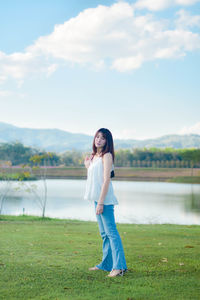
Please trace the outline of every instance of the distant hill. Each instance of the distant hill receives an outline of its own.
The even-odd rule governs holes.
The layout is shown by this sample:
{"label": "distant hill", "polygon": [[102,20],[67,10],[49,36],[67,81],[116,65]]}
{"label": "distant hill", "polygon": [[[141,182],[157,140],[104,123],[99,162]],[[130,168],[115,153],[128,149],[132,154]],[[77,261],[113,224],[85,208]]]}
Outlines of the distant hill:
{"label": "distant hill", "polygon": [[166,148],[168,147],[177,149],[188,148],[200,148],[200,135],[193,134],[185,135],[177,135],[173,134],[175,135],[167,135],[157,138],[153,139],[139,140],[115,140],[115,142],[118,148],[128,148],[132,147],[137,148],[144,148],[144,147],[148,148],[152,147],[161,148]]}
{"label": "distant hill", "polygon": [[[48,151],[61,152],[68,150],[80,150],[86,151],[91,149],[91,145],[94,137],[88,135],[77,133],[72,133],[65,131],[57,129],[37,129],[21,128],[5,123],[0,122],[0,143],[7,143],[19,141],[20,142],[27,146],[30,146]],[[128,140],[117,139],[114,141],[115,145],[115,149],[124,148],[122,149],[135,148],[142,148],[146,147],[148,148],[152,147],[163,148],[169,147],[178,149],[183,148],[200,148],[200,135],[191,134],[189,135],[168,135],[160,137],[155,139],[137,140],[128,139]]]}
{"label": "distant hill", "polygon": [[21,128],[8,124],[0,122],[0,143],[11,142],[19,141],[25,145],[47,150],[48,151],[63,152],[67,150],[73,150],[71,149],[82,150],[86,150],[90,148],[92,141],[92,137],[84,134],[77,134],[57,129],[37,129]]}

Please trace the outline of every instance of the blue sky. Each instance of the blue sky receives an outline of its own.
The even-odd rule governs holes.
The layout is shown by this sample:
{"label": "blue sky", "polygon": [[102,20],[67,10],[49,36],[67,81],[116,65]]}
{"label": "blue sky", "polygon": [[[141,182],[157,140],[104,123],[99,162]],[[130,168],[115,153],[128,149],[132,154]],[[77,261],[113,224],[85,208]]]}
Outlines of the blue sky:
{"label": "blue sky", "polygon": [[76,0],[72,1],[58,0],[29,1],[25,0],[10,0],[0,3],[0,121],[12,124],[20,127],[37,128],[57,128],[72,132],[86,133],[92,135],[101,127],[107,127],[113,132],[114,138],[124,138],[141,139],[157,137],[168,134],[186,134],[193,133],[200,134],[200,86],[199,81],[200,59],[200,2],[196,0],[155,0],[117,1]]}

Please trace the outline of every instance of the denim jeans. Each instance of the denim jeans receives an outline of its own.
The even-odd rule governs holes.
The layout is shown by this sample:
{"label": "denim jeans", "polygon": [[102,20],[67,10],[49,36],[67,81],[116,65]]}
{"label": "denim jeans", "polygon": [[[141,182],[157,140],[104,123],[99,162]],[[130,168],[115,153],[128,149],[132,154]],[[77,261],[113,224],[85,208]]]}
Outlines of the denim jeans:
{"label": "denim jeans", "polygon": [[[103,213],[99,215],[96,215],[97,220],[98,222],[100,234],[102,238],[103,242],[103,255],[102,262],[95,266],[101,269],[107,271],[112,271],[110,270],[116,269],[127,270],[127,268],[123,247],[122,242],[116,226],[114,215],[114,205],[104,205]],[[96,214],[96,210],[97,202],[95,202],[95,212]]]}

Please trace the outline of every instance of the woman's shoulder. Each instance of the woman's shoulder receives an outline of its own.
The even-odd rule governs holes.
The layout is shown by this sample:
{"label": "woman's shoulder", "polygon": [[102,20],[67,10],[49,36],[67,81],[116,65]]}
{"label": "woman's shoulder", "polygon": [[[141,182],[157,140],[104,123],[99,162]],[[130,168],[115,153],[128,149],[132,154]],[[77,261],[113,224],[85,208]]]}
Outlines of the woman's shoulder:
{"label": "woman's shoulder", "polygon": [[111,152],[108,152],[104,154],[103,157],[108,157],[112,158],[112,156]]}
{"label": "woman's shoulder", "polygon": [[103,160],[108,161],[113,161],[113,158],[111,153],[109,152],[105,153],[103,156]]}

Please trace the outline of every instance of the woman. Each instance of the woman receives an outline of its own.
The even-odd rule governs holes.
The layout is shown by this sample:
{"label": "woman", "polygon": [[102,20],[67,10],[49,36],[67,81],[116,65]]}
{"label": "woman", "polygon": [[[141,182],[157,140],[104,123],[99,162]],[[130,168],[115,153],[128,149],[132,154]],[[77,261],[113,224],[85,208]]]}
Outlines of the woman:
{"label": "woman", "polygon": [[116,227],[114,215],[114,205],[119,204],[114,194],[112,184],[109,178],[113,176],[114,168],[114,148],[112,134],[108,129],[102,128],[96,132],[93,142],[93,153],[89,158],[87,155],[84,162],[88,172],[85,195],[84,199],[90,200],[94,201],[97,221],[98,221],[99,229],[103,242],[103,257],[101,263],[89,269],[91,271],[95,271],[100,269],[106,271],[110,271],[108,277],[113,277],[124,274],[127,269],[125,257],[121,239]]}

